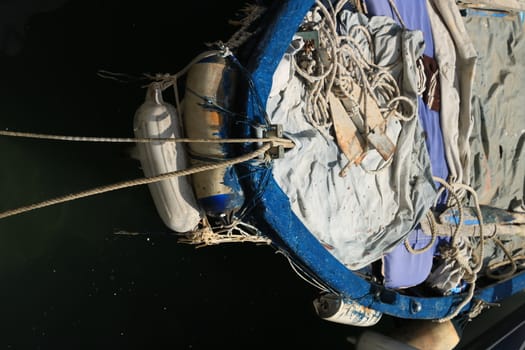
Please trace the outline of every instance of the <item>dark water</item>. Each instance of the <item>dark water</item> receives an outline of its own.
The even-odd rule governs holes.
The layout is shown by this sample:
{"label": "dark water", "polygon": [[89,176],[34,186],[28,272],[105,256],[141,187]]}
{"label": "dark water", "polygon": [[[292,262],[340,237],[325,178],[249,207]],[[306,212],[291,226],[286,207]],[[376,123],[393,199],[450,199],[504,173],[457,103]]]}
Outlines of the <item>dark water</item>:
{"label": "dark water", "polygon": [[[329,343],[345,347],[346,328],[326,324],[313,313],[311,302],[317,293],[290,269],[286,260],[268,247],[249,244],[200,248],[178,243],[175,237],[163,234],[166,230],[156,213],[147,188],[142,186],[104,194],[33,211],[0,220],[0,259],[1,303],[0,348],[143,348],[212,348],[218,345],[281,347]],[[184,3],[185,11],[177,1],[150,1],[137,4],[126,1],[65,1],[43,5],[40,1],[3,4],[0,70],[0,124],[2,129],[53,134],[124,137],[133,137],[132,123],[133,113],[143,100],[145,90],[135,83],[124,84],[97,77],[100,69],[134,75],[162,72],[175,73],[205,48],[204,43],[227,38],[235,29],[226,22],[245,2],[194,1]],[[2,211],[66,194],[143,176],[136,160],[129,157],[129,144],[99,144],[5,138],[0,139],[0,155],[3,162],[0,187]],[[120,230],[153,233],[139,236],[118,236],[113,233]]]}
{"label": "dark water", "polygon": [[[112,192],[32,211],[0,220],[0,348],[14,349],[103,348],[131,349],[158,348],[183,349],[210,349],[218,346],[254,348],[281,348],[318,347],[334,349],[352,349],[346,338],[362,329],[326,322],[315,315],[312,303],[318,292],[295,274],[284,257],[265,246],[238,244],[200,248],[178,243],[176,238],[168,235],[155,210],[147,188],[142,186]],[[183,10],[180,2],[152,0],[140,4],[119,0],[93,1],[25,1],[0,2],[0,128],[17,131],[86,136],[133,137],[132,118],[146,91],[137,83],[120,83],[98,77],[96,72],[102,70],[138,75],[142,73],[175,73],[205,48],[203,43],[228,38],[235,28],[226,23],[245,1],[202,1],[186,2]],[[0,210],[7,210],[66,194],[143,176],[137,161],[129,156],[129,145],[62,142],[0,137],[0,156],[3,162],[0,178]],[[114,235],[119,230],[149,233],[135,236]]]}

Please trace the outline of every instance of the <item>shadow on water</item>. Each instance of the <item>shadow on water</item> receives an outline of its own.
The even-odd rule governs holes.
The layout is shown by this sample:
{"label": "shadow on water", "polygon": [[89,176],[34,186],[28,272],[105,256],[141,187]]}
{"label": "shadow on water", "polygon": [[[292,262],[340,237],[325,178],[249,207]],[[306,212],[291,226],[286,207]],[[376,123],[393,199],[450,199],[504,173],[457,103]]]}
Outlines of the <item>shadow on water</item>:
{"label": "shadow on water", "polygon": [[[210,348],[220,345],[275,348],[317,346],[334,349],[352,349],[345,338],[362,330],[321,320],[315,315],[312,303],[318,292],[294,273],[286,260],[268,247],[238,244],[200,249],[177,243],[176,238],[168,234],[157,215],[146,186],[141,186],[95,196],[37,210],[0,220],[0,279],[2,283],[0,345],[5,348],[117,348]],[[227,21],[246,1],[197,1],[185,3],[184,11],[178,2],[154,0],[139,4],[120,0],[102,1],[39,1],[1,4],[0,52],[0,128],[18,131],[85,136],[133,137],[132,118],[145,93],[138,82],[126,84],[100,78],[96,73],[100,69],[134,75],[162,72],[175,73],[205,48],[204,43],[226,38],[234,31]],[[62,195],[143,176],[138,162],[130,157],[130,144],[100,144],[20,139],[0,137],[0,156],[4,164],[0,178],[1,210],[12,209]],[[148,233],[134,236],[115,235],[120,230]],[[380,328],[391,322],[386,316]]]}

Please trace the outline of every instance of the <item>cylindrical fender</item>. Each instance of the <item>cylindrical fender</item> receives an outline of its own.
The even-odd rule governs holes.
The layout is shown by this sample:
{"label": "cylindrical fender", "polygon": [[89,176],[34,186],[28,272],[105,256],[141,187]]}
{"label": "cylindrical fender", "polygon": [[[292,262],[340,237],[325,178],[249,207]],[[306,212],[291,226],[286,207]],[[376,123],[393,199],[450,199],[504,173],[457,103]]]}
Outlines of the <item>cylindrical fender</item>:
{"label": "cylindrical fender", "polygon": [[[235,110],[236,73],[232,68],[227,66],[225,60],[221,57],[212,57],[194,64],[188,72],[183,103],[183,122],[186,136],[190,138],[202,138],[207,139],[228,138],[231,134],[233,120],[230,111]],[[196,196],[198,201],[208,215],[215,217],[227,215],[238,210],[244,204],[244,194],[234,167],[229,166],[193,174],[192,178]],[[219,162],[233,155],[229,144],[211,143],[191,143],[189,147],[189,153],[192,164],[196,164]]]}
{"label": "cylindrical fender", "polygon": [[327,293],[319,296],[313,303],[315,310],[320,317],[328,321],[354,326],[365,327],[373,326],[378,323],[382,316],[381,312],[364,306],[349,299],[344,300],[340,296]]}
{"label": "cylindrical fender", "polygon": [[[197,202],[188,177],[182,176],[148,184],[155,205],[158,213],[166,226],[177,232],[187,232],[195,229],[201,218]],[[147,91],[145,101],[137,110],[134,117],[134,133],[136,138],[180,138],[182,133],[175,106],[163,101],[162,91],[157,84],[151,84]],[[146,143],[138,142],[137,145],[140,163],[146,177],[150,177],[187,168],[188,162],[183,144],[167,141],[156,141]]]}

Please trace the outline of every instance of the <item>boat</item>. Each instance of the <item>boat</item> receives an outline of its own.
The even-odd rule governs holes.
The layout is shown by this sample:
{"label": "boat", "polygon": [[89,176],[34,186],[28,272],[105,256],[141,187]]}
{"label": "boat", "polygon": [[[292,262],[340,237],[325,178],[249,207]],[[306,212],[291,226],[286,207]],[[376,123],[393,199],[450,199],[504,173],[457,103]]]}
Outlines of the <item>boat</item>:
{"label": "boat", "polygon": [[[454,41],[469,38],[463,26],[438,47],[428,42],[429,30],[447,32],[447,25],[456,25],[466,16],[522,24],[523,2],[420,2],[406,6],[389,1],[349,2],[280,1],[272,3],[263,11],[258,6],[249,7],[241,29],[227,42],[215,43],[215,49],[197,58],[182,74],[160,78],[154,84],[177,88],[181,76],[186,75],[186,101],[180,102],[177,89],[175,93],[181,133],[202,143],[190,144],[187,152],[193,167],[225,164],[192,179],[196,195],[187,208],[199,208],[204,225],[183,234],[182,242],[203,246],[231,242],[251,242],[269,244],[288,258],[295,271],[322,291],[314,303],[316,312],[324,319],[356,326],[372,326],[385,314],[400,318],[446,322],[458,318],[471,319],[485,309],[525,288],[522,256],[524,227],[523,172],[512,179],[520,182],[513,201],[500,208],[490,205],[502,200],[491,198],[478,183],[474,189],[468,181],[482,175],[469,173],[482,170],[477,159],[469,162],[465,134],[476,140],[471,125],[465,125],[465,113],[474,115],[472,104],[463,102],[469,95],[446,80],[473,70],[480,58],[471,42],[448,58],[446,50],[453,50]],[[522,168],[523,130],[513,135],[513,169]],[[405,268],[405,273],[422,273],[409,265],[419,265],[425,276],[396,277],[394,269]],[[484,250],[503,250],[496,261],[486,258],[479,262]],[[369,187],[375,183],[379,189],[369,191],[371,199],[354,187]],[[463,87],[475,80],[473,75],[458,78]],[[204,143],[217,138],[224,140],[222,146]],[[452,117],[439,121],[440,109]],[[391,210],[386,219],[374,211]],[[406,13],[427,13],[411,20]],[[422,237],[408,239],[412,231]],[[504,118],[521,118],[517,113]],[[400,47],[387,47],[397,41]],[[438,64],[448,69],[437,70]]]}
{"label": "boat", "polygon": [[[508,107],[515,105],[521,47],[524,1],[421,1],[408,5],[391,1],[338,1],[284,0],[246,6],[239,30],[226,42],[216,42],[176,74],[149,75],[145,101],[136,112],[133,128],[145,179],[83,192],[74,199],[134,185],[148,185],[161,220],[183,243],[202,247],[219,244],[248,243],[269,245],[287,258],[293,270],[320,291],[312,305],[322,319],[353,326],[371,327],[385,314],[402,319],[465,323],[488,308],[525,289],[524,255],[525,245],[523,118],[516,109],[484,110],[484,102],[473,97],[509,94]],[[476,87],[478,96],[472,94],[475,78],[495,62],[479,54],[465,27],[464,18],[488,28],[484,35],[495,43],[498,33],[517,35],[499,43],[512,52],[501,53],[512,65],[496,77],[482,75],[484,84],[497,77],[499,84]],[[1,214],[1,218],[72,199],[71,196]],[[501,134],[487,120],[496,114],[505,125]],[[441,34],[440,46],[426,39]],[[2,135],[15,136],[13,132],[2,131]],[[510,90],[499,87],[512,83]],[[445,121],[440,115],[452,116]]]}

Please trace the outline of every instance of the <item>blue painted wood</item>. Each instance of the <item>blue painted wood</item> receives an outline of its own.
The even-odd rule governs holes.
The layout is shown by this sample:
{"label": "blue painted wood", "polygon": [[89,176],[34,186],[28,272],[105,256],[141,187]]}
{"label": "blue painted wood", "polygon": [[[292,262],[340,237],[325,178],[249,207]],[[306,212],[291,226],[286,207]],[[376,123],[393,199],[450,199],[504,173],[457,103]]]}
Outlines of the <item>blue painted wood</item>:
{"label": "blue painted wood", "polygon": [[[342,295],[374,309],[396,317],[412,319],[437,319],[445,317],[456,310],[456,306],[461,303],[465,296],[461,295],[426,298],[407,296],[368,282],[349,270],[328,252],[293,213],[288,198],[271,176],[263,191],[258,208],[259,214],[272,231],[285,243],[287,251],[296,258],[324,283]],[[285,0],[277,2],[280,6],[274,13],[274,17],[269,21],[248,66],[251,72],[256,91],[250,93],[247,114],[254,121],[260,121],[261,117],[253,106],[254,101],[259,100],[265,102],[270,92],[273,73],[308,10],[315,4],[313,0]],[[525,272],[518,275],[511,280],[499,283],[476,293],[473,300],[482,299],[489,302],[496,302],[525,289]],[[257,191],[263,176],[260,171],[249,172],[249,183],[253,191]],[[468,303],[463,310],[468,310],[473,303]]]}

